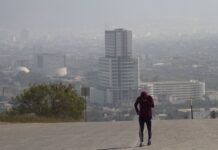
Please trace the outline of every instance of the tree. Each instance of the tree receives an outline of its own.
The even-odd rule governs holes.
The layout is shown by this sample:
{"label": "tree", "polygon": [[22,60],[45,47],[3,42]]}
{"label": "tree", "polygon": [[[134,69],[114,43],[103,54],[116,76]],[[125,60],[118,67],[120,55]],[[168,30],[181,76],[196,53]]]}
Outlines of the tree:
{"label": "tree", "polygon": [[53,117],[70,117],[77,120],[82,119],[84,114],[84,100],[82,97],[78,96],[74,88],[70,85],[67,86],[62,84],[41,84],[37,85],[32,85],[29,89],[25,90],[24,91],[24,92],[16,97],[12,100],[13,107],[13,111],[17,114],[28,114],[32,113],[38,116]]}

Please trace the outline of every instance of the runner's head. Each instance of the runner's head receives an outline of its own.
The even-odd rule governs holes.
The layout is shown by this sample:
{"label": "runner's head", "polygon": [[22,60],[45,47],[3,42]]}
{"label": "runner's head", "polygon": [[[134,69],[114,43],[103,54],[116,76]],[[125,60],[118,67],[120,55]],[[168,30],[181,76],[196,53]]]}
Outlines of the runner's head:
{"label": "runner's head", "polygon": [[143,97],[143,98],[147,97],[147,92],[146,91],[142,91],[141,93],[141,97]]}

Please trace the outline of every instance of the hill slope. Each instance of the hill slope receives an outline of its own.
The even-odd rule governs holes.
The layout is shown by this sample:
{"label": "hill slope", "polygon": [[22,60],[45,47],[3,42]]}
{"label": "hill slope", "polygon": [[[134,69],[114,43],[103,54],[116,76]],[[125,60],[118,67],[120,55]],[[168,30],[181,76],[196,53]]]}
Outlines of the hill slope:
{"label": "hill slope", "polygon": [[[142,149],[155,150],[214,150],[218,149],[218,120],[187,120],[165,121],[159,121],[153,120],[153,131],[152,146],[145,146],[141,148],[137,147],[138,143],[138,126],[137,121],[127,122],[111,122],[89,123],[71,123],[37,124],[4,124],[0,125],[0,149],[3,150],[116,150],[114,149],[121,150],[123,149],[134,150]],[[146,132],[144,136],[147,136]]]}

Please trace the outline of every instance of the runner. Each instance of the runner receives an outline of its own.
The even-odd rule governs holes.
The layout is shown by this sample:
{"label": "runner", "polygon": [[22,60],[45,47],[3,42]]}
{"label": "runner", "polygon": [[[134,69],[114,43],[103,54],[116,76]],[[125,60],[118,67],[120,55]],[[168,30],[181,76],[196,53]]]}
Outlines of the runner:
{"label": "runner", "polygon": [[154,105],[153,98],[144,91],[142,91],[140,96],[136,99],[136,101],[134,105],[135,106],[135,110],[139,117],[139,125],[140,127],[139,132],[140,144],[139,146],[141,147],[143,143],[144,139],[144,133],[143,135],[144,129],[144,124],[146,123],[148,134],[148,138],[147,145],[151,145],[151,138],[152,134],[151,127],[152,112],[152,108],[154,108]]}

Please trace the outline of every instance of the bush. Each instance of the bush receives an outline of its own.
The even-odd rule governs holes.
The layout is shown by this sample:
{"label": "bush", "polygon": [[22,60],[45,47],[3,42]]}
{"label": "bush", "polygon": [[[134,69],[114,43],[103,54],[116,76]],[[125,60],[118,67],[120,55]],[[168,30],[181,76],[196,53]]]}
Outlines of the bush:
{"label": "bush", "polygon": [[31,114],[35,115],[37,117],[44,117],[49,118],[47,117],[53,118],[51,117],[62,118],[71,118],[74,120],[81,120],[84,116],[84,100],[82,97],[78,96],[74,88],[70,85],[66,86],[67,85],[57,84],[42,84],[38,85],[34,85],[29,88],[30,89],[24,90],[24,92],[23,93],[12,99],[12,102],[13,106],[11,114],[16,114],[13,116],[22,115],[20,116]]}

